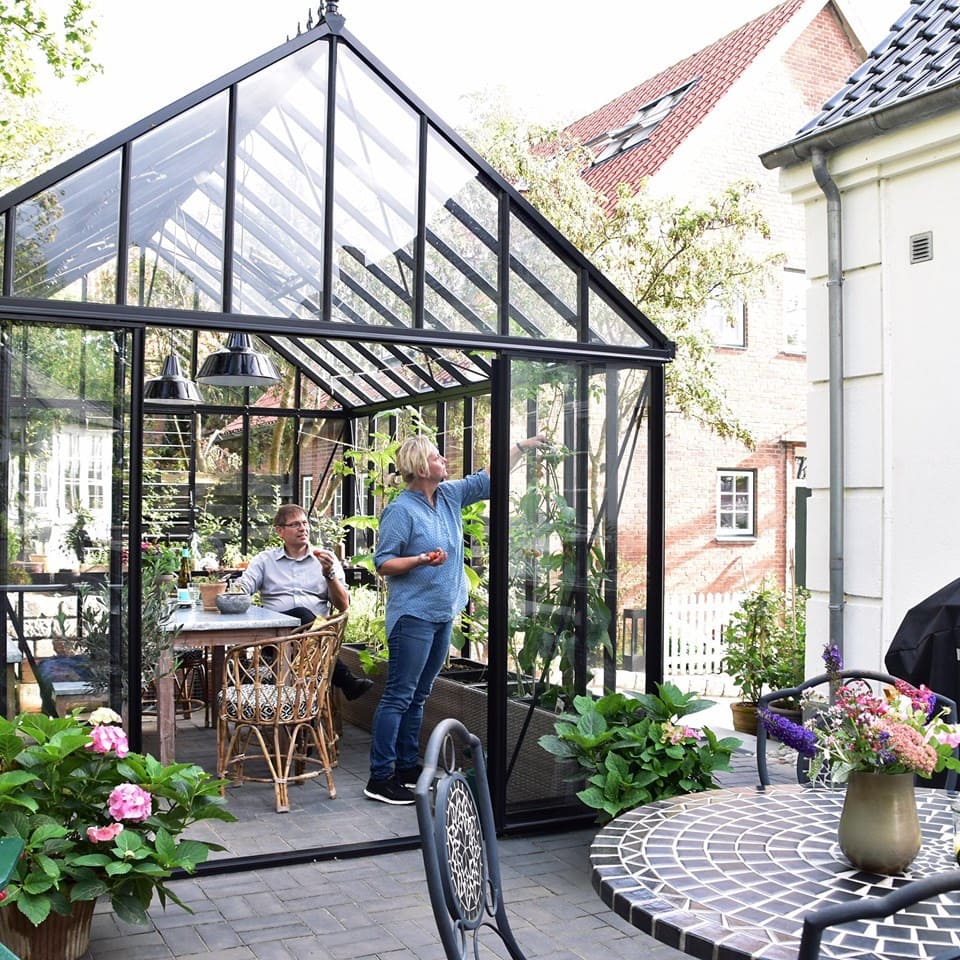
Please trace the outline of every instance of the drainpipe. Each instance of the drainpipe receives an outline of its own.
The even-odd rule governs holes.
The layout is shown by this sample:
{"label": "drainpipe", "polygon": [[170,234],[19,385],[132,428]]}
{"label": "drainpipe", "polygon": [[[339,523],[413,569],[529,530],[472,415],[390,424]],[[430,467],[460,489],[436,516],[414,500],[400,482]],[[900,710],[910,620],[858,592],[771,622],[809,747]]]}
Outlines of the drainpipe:
{"label": "drainpipe", "polygon": [[827,267],[829,356],[829,643],[837,648],[843,659],[844,565],[844,429],[843,406],[843,330],[841,197],[839,189],[829,174],[823,151],[815,148],[810,152],[813,174],[827,201]]}

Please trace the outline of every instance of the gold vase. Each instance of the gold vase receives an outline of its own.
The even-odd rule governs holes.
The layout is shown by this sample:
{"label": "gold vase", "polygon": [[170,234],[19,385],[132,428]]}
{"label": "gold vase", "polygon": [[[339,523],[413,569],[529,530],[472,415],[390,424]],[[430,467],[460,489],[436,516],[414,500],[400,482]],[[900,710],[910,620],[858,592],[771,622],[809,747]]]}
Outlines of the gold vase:
{"label": "gold vase", "polygon": [[854,771],[850,773],[838,829],[838,840],[841,851],[856,868],[880,874],[893,874],[901,872],[913,861],[921,847],[921,833],[917,812],[913,773],[891,774]]}
{"label": "gold vase", "polygon": [[88,951],[95,901],[76,901],[71,915],[65,916],[52,911],[46,920],[35,927],[13,904],[0,909],[0,941],[22,960],[78,960]]}

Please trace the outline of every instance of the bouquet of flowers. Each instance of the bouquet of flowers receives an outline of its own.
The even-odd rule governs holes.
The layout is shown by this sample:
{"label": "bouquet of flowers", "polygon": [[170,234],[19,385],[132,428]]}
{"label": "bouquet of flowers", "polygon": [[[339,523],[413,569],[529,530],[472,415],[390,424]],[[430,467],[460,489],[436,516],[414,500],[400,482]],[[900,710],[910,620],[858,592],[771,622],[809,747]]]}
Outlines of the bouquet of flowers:
{"label": "bouquet of flowers", "polygon": [[[955,755],[955,749],[960,742],[960,726],[946,722],[947,709],[936,711],[936,695],[923,685],[917,688],[902,680],[896,680],[895,688],[885,687],[882,695],[877,695],[864,680],[850,680],[836,689],[832,703],[817,710],[802,726],[769,711],[761,711],[760,719],[769,734],[810,759],[809,778],[814,781],[825,768],[834,782],[844,783],[852,771],[896,774],[913,772],[927,778],[946,769],[960,770],[960,762]],[[829,675],[835,676],[840,668],[835,651],[829,649],[824,656]]]}
{"label": "bouquet of flowers", "polygon": [[26,847],[0,903],[0,909],[17,909],[37,926],[53,911],[68,916],[74,903],[109,895],[116,915],[126,922],[143,923],[155,891],[165,907],[167,898],[189,910],[164,884],[176,868],[191,873],[218,845],[176,837],[193,823],[207,819],[234,821],[220,794],[221,783],[196,765],[181,763],[163,765],[153,757],[130,752],[119,715],[103,707],[83,722],[76,713],[64,719],[23,713],[11,720],[0,717],[0,835],[22,837]]}

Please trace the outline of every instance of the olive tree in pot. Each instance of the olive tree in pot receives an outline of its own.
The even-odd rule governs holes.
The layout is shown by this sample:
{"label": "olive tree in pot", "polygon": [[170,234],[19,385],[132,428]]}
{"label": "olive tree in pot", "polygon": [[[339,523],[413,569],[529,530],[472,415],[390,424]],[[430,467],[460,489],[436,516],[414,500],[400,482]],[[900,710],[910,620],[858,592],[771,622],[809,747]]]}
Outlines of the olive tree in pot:
{"label": "olive tree in pot", "polygon": [[[804,678],[805,624],[805,604],[807,592],[797,587],[789,595],[764,580],[745,596],[724,632],[725,653],[722,668],[731,678],[739,691],[740,700],[732,705],[734,730],[744,733],[756,733],[756,703],[765,692],[797,686]],[[800,706],[781,703],[780,708],[792,712]]]}

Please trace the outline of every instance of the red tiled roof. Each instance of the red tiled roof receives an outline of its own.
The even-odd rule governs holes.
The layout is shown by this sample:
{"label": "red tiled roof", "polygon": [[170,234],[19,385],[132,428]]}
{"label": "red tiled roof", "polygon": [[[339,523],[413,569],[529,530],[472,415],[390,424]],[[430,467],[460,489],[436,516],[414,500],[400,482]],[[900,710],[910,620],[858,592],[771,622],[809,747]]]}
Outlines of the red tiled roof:
{"label": "red tiled roof", "polygon": [[644,142],[586,171],[583,178],[596,189],[612,197],[620,183],[636,184],[641,178],[655,174],[679,145],[706,116],[764,48],[802,7],[805,0],[786,0],[775,8],[622,95],[601,108],[567,127],[566,133],[578,142],[584,143],[606,132],[624,126],[640,108],[693,80],[697,81]]}

